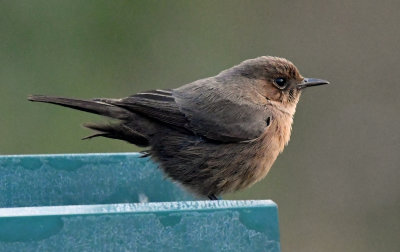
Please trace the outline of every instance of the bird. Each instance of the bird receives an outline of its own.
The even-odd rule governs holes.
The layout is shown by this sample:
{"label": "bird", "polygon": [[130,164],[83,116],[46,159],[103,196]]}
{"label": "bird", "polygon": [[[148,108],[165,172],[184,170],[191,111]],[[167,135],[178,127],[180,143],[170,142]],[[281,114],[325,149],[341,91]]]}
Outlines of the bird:
{"label": "bird", "polygon": [[291,133],[294,114],[302,92],[305,88],[328,84],[326,80],[303,77],[295,65],[287,59],[273,56],[263,56],[249,59],[221,72],[215,76],[198,80],[174,89],[158,89],[142,92],[120,99],[107,98],[79,99],[40,95],[29,95],[28,100],[35,102],[51,103],[116,119],[117,122],[100,123],[86,123],[84,126],[95,132],[84,139],[102,137],[123,140],[134,145],[147,148],[146,155],[156,162],[167,177],[176,182],[198,197],[216,200],[222,195],[249,187],[264,178],[277,158],[289,141]]}

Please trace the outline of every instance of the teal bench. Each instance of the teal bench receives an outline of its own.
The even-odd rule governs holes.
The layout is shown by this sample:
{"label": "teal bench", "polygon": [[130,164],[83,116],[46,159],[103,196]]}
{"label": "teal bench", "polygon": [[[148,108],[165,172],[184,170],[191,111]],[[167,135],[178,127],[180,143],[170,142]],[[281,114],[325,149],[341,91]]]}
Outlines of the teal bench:
{"label": "teal bench", "polygon": [[274,251],[280,251],[278,213],[276,204],[270,200],[220,201],[202,201],[198,200],[164,177],[155,164],[147,158],[140,158],[139,153],[111,154],[26,155],[0,156],[0,251]]}

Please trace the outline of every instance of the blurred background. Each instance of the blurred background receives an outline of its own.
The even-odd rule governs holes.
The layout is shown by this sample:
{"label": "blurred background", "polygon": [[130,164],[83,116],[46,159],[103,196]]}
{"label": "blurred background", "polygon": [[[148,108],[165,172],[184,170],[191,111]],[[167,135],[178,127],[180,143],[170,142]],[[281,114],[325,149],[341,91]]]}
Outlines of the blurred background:
{"label": "blurred background", "polygon": [[400,86],[399,82],[400,48],[400,1],[184,1],[131,1],[123,0],[107,1],[15,0],[0,2],[0,154],[68,153],[103,152],[129,152],[140,150],[123,142],[100,139],[79,141],[90,132],[79,126],[83,122],[105,120],[99,117],[50,105],[28,103],[27,94],[45,94],[84,98],[103,97],[122,97],[144,90],[159,88],[174,88],[197,79],[211,76],[246,59],[266,55],[286,57],[296,64],[304,76],[328,79],[332,85],[309,89],[303,94],[295,117],[291,142],[276,162],[267,178],[251,188],[225,197],[229,199],[272,199],[279,204],[282,250],[290,251],[400,251]]}

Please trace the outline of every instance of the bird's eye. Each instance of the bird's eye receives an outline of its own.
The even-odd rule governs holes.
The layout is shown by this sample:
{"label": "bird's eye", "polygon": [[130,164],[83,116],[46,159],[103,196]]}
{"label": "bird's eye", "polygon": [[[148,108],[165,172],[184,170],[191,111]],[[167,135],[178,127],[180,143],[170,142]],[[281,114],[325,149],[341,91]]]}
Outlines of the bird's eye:
{"label": "bird's eye", "polygon": [[274,80],[274,82],[278,88],[282,89],[286,87],[287,82],[286,79],[282,78],[278,78]]}

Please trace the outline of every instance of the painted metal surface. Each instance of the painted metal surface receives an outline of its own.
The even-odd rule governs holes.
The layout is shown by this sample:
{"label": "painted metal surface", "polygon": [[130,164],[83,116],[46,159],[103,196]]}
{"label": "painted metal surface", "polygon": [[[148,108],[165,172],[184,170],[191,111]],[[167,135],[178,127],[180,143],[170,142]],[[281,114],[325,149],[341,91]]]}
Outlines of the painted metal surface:
{"label": "painted metal surface", "polygon": [[187,193],[169,180],[165,178],[157,166],[147,158],[141,158],[139,153],[111,153],[109,154],[73,154],[51,155],[24,155],[0,156],[0,207],[44,206],[63,205],[107,204],[116,203],[152,202],[194,200],[193,196]]}
{"label": "painted metal surface", "polygon": [[152,203],[118,204],[74,206],[33,207],[0,209],[0,251],[169,251],[279,251],[279,237],[276,205],[270,201],[196,201]]}
{"label": "painted metal surface", "polygon": [[[0,213],[0,251],[274,251],[280,251],[278,213],[276,204],[269,200],[245,201],[194,201],[192,197],[176,185],[165,179],[155,164],[147,159],[139,158],[138,154],[122,154],[35,155],[27,156],[0,156]],[[140,201],[144,203],[125,203]]]}

